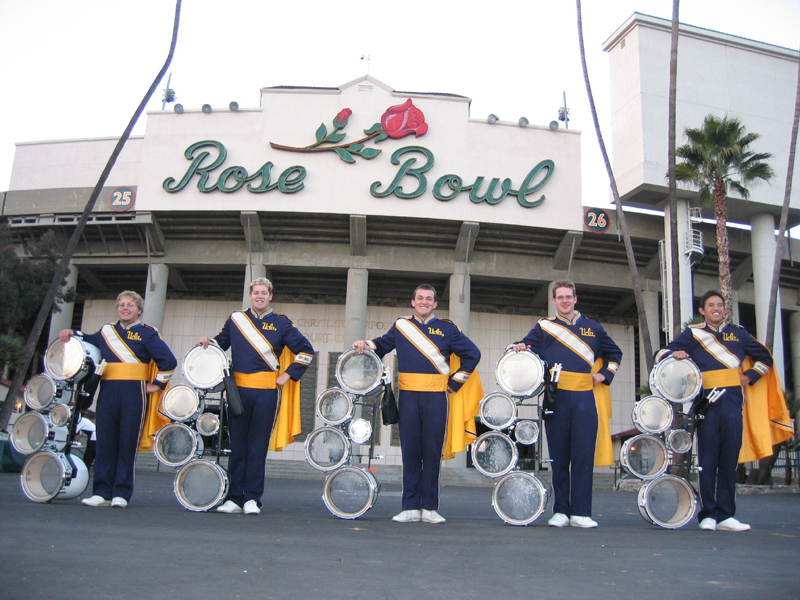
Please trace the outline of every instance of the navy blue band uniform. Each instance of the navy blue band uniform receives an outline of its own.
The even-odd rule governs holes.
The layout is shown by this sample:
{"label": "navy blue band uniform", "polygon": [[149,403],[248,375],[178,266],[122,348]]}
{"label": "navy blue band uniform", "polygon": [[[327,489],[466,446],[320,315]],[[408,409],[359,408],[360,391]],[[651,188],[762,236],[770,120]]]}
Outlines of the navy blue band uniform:
{"label": "navy blue band uniform", "polygon": [[[95,334],[84,334],[79,331],[74,331],[87,342],[98,347],[101,352],[101,357],[107,363],[100,385],[96,413],[96,458],[93,485],[93,492],[107,500],[120,497],[130,502],[133,491],[135,458],[147,407],[146,383],[152,382],[163,390],[171,378],[177,365],[176,359],[156,329],[137,321],[126,327],[119,322],[106,325]],[[151,382],[151,360],[155,365],[158,371]]]}
{"label": "navy blue band uniform", "polygon": [[244,411],[242,415],[229,421],[231,452],[229,463],[230,486],[227,498],[240,506],[253,499],[261,506],[260,500],[264,490],[265,464],[270,439],[280,403],[280,391],[275,383],[280,367],[280,357],[286,347],[296,356],[285,372],[293,380],[298,382],[314,358],[314,349],[310,343],[287,317],[277,314],[270,308],[260,315],[251,309],[232,313],[214,340],[223,350],[231,349],[233,374],[240,394]]}
{"label": "navy blue band uniform", "polygon": [[[366,342],[381,358],[396,348],[398,360],[399,401],[399,429],[403,467],[403,487],[402,510],[437,510],[439,505],[439,475],[447,423],[449,405],[447,390],[458,391],[471,375],[480,360],[480,352],[473,342],[452,322],[431,316],[424,320],[415,315],[398,319],[384,336]],[[450,375],[450,358],[454,353],[461,361],[459,370]]]}
{"label": "navy blue band uniform", "polygon": [[553,468],[554,513],[584,517],[591,516],[593,473],[599,421],[593,386],[592,373],[596,360],[603,359],[598,372],[605,377],[603,384],[610,385],[620,365],[622,351],[598,322],[583,316],[577,310],[571,321],[558,315],[539,321],[521,342],[527,345],[551,367],[559,362],[562,366],[558,388],[558,399],[555,405],[553,418],[545,422],[548,445]]}
{"label": "navy blue band uniform", "polygon": [[656,355],[656,363],[678,351],[685,351],[703,373],[703,387],[724,389],[725,393],[709,406],[704,418],[697,424],[698,448],[699,480],[702,505],[697,517],[700,521],[709,517],[719,522],[735,515],[735,497],[736,467],[742,443],[744,396],[738,369],[748,355],[755,363],[745,373],[754,385],[774,364],[770,352],[743,328],[723,323],[717,328],[706,322],[688,327]]}

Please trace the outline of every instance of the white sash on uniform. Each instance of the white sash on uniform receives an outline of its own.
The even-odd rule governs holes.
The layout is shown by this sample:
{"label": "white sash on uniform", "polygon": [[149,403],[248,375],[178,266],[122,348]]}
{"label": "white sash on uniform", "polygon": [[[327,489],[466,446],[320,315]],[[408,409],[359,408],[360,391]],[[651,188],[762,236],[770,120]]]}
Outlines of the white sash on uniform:
{"label": "white sash on uniform", "polygon": [[740,365],[740,360],[719,342],[714,335],[703,329],[697,328],[690,328],[693,336],[712,356],[721,362],[727,367],[737,369]]}
{"label": "white sash on uniform", "polygon": [[101,328],[101,333],[112,352],[124,363],[137,363],[141,364],[141,361],[120,337],[117,331],[112,324],[106,324]]}
{"label": "white sash on uniform", "polygon": [[429,359],[440,373],[446,375],[450,375],[450,367],[448,362],[441,353],[438,347],[412,323],[406,319],[398,319],[396,325],[398,329],[425,357]]}
{"label": "white sash on uniform", "polygon": [[595,358],[594,351],[582,340],[575,334],[566,328],[548,319],[544,319],[538,322],[542,329],[554,337],[563,344],[584,360],[592,367],[594,364]]}
{"label": "white sash on uniform", "polygon": [[271,345],[268,341],[258,330],[253,322],[248,318],[244,312],[236,312],[231,315],[231,319],[248,341],[274,371],[278,371],[280,365],[278,360]]}

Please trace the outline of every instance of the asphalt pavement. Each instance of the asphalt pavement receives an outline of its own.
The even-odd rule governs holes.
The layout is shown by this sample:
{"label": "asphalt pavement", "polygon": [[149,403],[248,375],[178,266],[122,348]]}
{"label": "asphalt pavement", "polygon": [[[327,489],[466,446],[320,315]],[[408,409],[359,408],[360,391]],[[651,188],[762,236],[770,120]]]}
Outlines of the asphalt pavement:
{"label": "asphalt pavement", "polygon": [[587,598],[771,600],[800,599],[797,559],[800,554],[800,494],[740,495],[737,518],[752,525],[752,532],[700,532],[695,521],[681,529],[667,530],[648,524],[638,512],[635,493],[594,490],[594,513],[599,529],[552,528],[545,525],[551,508],[529,527],[507,526],[491,507],[491,488],[443,486],[440,513],[447,518],[447,524],[393,523],[390,517],[400,510],[400,487],[396,482],[383,485],[375,506],[356,521],[332,517],[321,500],[321,481],[268,478],[262,514],[254,516],[188,512],[179,505],[173,493],[174,472],[137,472],[135,495],[127,509],[84,507],[79,498],[43,504],[29,501],[21,491],[19,473],[0,473],[0,596],[3,600],[56,599],[316,599],[400,600],[469,598],[490,599]]}

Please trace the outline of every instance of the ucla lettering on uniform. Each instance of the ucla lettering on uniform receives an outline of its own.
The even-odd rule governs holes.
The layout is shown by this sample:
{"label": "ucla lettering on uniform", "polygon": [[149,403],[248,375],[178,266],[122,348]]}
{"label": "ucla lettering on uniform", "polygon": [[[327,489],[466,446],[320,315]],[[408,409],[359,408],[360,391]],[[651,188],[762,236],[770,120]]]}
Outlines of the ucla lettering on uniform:
{"label": "ucla lettering on uniform", "polygon": [[433,335],[444,336],[444,333],[439,328],[435,328],[429,327],[428,330],[429,335]]}
{"label": "ucla lettering on uniform", "polygon": [[587,337],[596,337],[594,333],[591,328],[586,328],[582,327],[580,328],[581,334],[582,336]]}
{"label": "ucla lettering on uniform", "polygon": [[265,330],[273,331],[277,331],[277,328],[271,323],[264,322],[263,324],[262,322],[262,329]]}
{"label": "ucla lettering on uniform", "polygon": [[734,333],[724,333],[722,334],[723,338],[723,341],[739,341],[739,340],[735,335]]}
{"label": "ucla lettering on uniform", "polygon": [[127,339],[137,341],[142,341],[142,339],[137,332],[127,331]]}

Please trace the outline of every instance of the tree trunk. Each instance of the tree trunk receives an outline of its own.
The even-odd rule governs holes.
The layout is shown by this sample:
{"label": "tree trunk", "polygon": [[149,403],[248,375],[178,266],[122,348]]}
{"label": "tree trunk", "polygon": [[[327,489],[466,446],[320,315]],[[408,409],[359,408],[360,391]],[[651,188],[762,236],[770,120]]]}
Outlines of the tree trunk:
{"label": "tree trunk", "polygon": [[725,319],[726,323],[732,323],[732,299],[729,244],[727,228],[727,210],[725,188],[722,180],[717,179],[714,185],[713,193],[716,224],[716,236],[719,259],[719,274],[720,288],[726,311]]}

